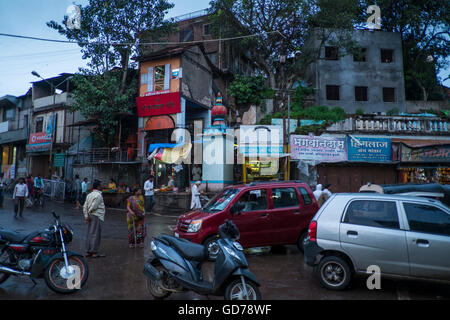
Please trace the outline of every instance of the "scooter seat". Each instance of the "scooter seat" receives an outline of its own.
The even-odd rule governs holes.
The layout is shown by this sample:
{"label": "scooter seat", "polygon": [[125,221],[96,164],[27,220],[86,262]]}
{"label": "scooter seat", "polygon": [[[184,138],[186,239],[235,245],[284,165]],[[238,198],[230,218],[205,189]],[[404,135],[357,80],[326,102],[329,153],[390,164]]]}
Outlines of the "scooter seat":
{"label": "scooter seat", "polygon": [[166,241],[186,259],[198,262],[202,262],[206,260],[208,256],[206,248],[204,246],[197,244],[191,242],[183,239],[179,239],[168,235],[160,235],[159,238]]}

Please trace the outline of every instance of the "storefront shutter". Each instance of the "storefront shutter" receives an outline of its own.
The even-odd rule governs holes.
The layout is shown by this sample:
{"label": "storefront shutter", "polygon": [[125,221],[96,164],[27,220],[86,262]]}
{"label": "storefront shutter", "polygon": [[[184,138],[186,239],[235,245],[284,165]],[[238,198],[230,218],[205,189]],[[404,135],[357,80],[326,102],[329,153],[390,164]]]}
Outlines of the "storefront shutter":
{"label": "storefront shutter", "polygon": [[147,78],[148,90],[146,91],[150,92],[153,92],[154,90],[154,69],[155,68],[151,67],[149,68],[148,69],[148,74]]}
{"label": "storefront shutter", "polygon": [[166,64],[165,67],[164,87],[164,90],[170,90],[171,71],[170,65],[171,64]]}

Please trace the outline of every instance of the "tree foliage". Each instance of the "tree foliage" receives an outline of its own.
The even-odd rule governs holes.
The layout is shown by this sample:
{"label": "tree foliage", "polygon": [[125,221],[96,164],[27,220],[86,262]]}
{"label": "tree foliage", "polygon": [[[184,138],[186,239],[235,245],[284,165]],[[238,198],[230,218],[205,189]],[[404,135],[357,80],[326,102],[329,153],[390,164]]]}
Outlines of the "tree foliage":
{"label": "tree foliage", "polygon": [[56,30],[70,40],[77,42],[83,54],[83,59],[88,59],[87,68],[81,68],[74,80],[76,88],[74,110],[79,110],[87,118],[98,118],[100,122],[97,132],[103,139],[105,144],[112,145],[118,129],[118,113],[131,112],[137,92],[137,73],[134,69],[136,65],[131,58],[142,51],[140,40],[141,36],[151,33],[153,39],[163,36],[171,29],[170,21],[165,21],[164,17],[174,5],[166,0],[90,0],[86,6],[78,5],[81,9],[81,29],[67,28],[68,16],[64,17],[62,24],[52,21],[46,23],[49,27]]}
{"label": "tree foliage", "polygon": [[236,75],[234,81],[230,84],[229,91],[230,95],[235,98],[235,103],[239,108],[239,106],[260,105],[262,100],[272,97],[273,91],[267,88],[265,78],[262,76],[247,77],[240,75]]}

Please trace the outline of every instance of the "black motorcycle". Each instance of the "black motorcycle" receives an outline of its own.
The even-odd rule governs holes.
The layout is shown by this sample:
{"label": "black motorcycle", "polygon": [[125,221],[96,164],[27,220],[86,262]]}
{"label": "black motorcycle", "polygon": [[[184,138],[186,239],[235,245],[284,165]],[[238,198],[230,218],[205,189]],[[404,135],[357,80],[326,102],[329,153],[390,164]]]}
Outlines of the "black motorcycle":
{"label": "black motorcycle", "polygon": [[75,292],[83,287],[87,280],[89,271],[85,258],[80,254],[72,252],[66,250],[66,245],[72,243],[73,232],[69,225],[65,224],[61,224],[59,217],[53,212],[52,214],[55,219],[55,224],[46,230],[34,232],[28,235],[24,235],[14,232],[0,230],[0,284],[6,281],[11,275],[18,276],[29,276],[36,285],[35,279],[40,278],[44,278],[47,285],[50,289],[58,293],[66,294]]}
{"label": "black motorcycle", "polygon": [[152,241],[151,246],[153,257],[147,261],[144,267],[144,273],[148,278],[147,282],[148,290],[155,299],[163,299],[167,297],[173,292],[180,292],[190,290],[202,295],[209,295],[224,296],[226,300],[260,300],[259,284],[257,279],[249,270],[242,246],[236,242],[239,238],[239,231],[233,222],[228,221],[219,227],[219,233],[220,237],[217,242],[220,249],[218,256],[215,262],[215,273],[213,282],[203,279],[202,264],[209,260],[209,253],[206,247],[185,240],[162,234]]}

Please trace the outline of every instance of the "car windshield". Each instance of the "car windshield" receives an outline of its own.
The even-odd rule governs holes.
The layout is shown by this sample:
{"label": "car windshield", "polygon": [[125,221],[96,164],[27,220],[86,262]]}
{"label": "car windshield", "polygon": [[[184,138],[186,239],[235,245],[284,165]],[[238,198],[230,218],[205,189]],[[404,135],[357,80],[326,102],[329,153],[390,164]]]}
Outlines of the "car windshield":
{"label": "car windshield", "polygon": [[203,211],[208,212],[219,212],[225,209],[227,206],[234,198],[239,192],[239,189],[228,189],[214,197],[213,199],[209,201],[207,205],[203,208]]}

